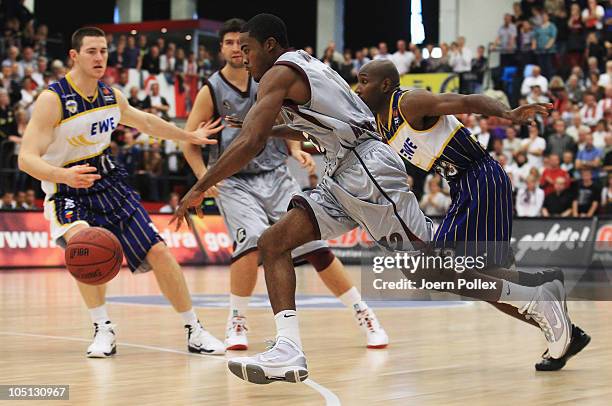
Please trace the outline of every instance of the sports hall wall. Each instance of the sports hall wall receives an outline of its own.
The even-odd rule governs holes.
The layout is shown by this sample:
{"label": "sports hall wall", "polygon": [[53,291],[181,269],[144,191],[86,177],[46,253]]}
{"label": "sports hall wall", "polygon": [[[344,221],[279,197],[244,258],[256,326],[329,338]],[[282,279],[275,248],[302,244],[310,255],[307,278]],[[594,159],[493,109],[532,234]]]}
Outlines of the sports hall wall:
{"label": "sports hall wall", "polygon": [[[595,263],[612,264],[612,218],[595,217],[586,219],[574,218],[555,219],[545,218],[515,219],[513,227],[514,250],[519,264],[525,266],[589,266]],[[64,251],[50,239],[47,222],[40,211],[0,212],[0,269],[50,267],[64,267]],[[184,224],[178,232],[168,225],[171,215],[151,214],[153,222],[179,262],[184,265],[220,265],[229,263],[232,250],[232,241],[220,215],[208,215],[201,219],[196,216],[190,216],[191,229]],[[359,264],[362,258],[374,250],[372,241],[362,229],[356,229],[334,240],[329,240],[329,244],[340,259],[349,264]],[[564,244],[566,249],[559,251],[559,244]]]}

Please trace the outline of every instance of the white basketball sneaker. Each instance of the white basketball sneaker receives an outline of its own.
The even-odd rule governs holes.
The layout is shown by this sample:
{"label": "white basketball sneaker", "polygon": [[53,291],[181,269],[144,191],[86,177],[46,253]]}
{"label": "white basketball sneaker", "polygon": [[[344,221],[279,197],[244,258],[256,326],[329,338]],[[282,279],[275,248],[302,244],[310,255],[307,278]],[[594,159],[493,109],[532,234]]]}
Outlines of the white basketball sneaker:
{"label": "white basketball sneaker", "polygon": [[528,315],[538,323],[548,342],[548,353],[550,357],[557,359],[565,355],[571,340],[572,330],[572,325],[566,310],[566,293],[563,285],[558,279],[539,286],[533,299],[521,309],[521,313]]}
{"label": "white basketball sneaker", "polygon": [[248,357],[233,358],[228,361],[228,367],[233,374],[246,381],[257,384],[268,384],[275,381],[281,381],[295,383],[302,382],[308,377],[308,373],[305,355],[301,349],[292,341],[285,337],[279,337],[267,351]]}
{"label": "white basketball sneaker", "polygon": [[356,309],[354,316],[361,329],[366,333],[367,341],[367,348],[374,349],[381,349],[387,347],[389,340],[388,336],[384,329],[381,326],[373,310],[367,307],[366,308]]}
{"label": "white basketball sneaker", "polygon": [[103,324],[94,323],[94,336],[92,344],[88,347],[86,355],[90,358],[104,358],[112,356],[116,353],[116,335],[113,329],[117,326],[108,321]]}
{"label": "white basketball sneaker", "polygon": [[246,326],[246,317],[242,316],[233,316],[228,322],[226,333],[225,344],[226,350],[247,350],[248,348],[247,332],[248,330]]}
{"label": "white basketball sneaker", "polygon": [[188,348],[189,352],[210,355],[220,355],[225,353],[225,347],[221,341],[216,338],[210,333],[204,329],[199,322],[194,326],[188,324],[184,326],[187,334]]}

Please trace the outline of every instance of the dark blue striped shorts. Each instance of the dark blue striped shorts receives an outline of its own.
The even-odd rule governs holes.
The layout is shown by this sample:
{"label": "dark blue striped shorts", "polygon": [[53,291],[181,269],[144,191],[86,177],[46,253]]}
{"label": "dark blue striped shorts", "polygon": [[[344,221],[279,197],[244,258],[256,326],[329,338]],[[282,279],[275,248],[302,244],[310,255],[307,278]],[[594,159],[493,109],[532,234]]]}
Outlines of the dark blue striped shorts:
{"label": "dark blue striped shorts", "polygon": [[449,180],[452,202],[450,209],[440,225],[434,236],[434,240],[436,248],[451,248],[455,251],[455,255],[468,256],[486,256],[486,265],[491,266],[507,266],[511,260],[510,240],[512,231],[512,187],[510,179],[499,163],[489,156],[473,163],[471,167],[459,174],[456,178]]}
{"label": "dark blue striped shorts", "polygon": [[[152,269],[146,260],[147,253],[156,244],[163,241],[148,214],[140,203],[139,195],[124,182],[121,176],[114,176],[110,175],[98,181],[95,189],[78,189],[79,193],[72,189],[71,194],[61,190],[55,194],[45,203],[47,216],[51,222],[52,238],[56,239],[60,245],[65,245],[62,236],[70,227],[80,223],[104,228],[110,231],[117,237],[121,244],[129,267],[132,272],[145,272]],[[101,188],[100,182],[105,182],[105,187]]]}

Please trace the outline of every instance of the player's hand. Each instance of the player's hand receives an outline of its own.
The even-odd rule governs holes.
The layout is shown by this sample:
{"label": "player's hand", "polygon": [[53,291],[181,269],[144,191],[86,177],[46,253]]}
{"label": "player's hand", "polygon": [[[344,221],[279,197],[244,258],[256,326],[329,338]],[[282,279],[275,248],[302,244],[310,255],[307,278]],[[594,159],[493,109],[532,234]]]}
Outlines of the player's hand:
{"label": "player's hand", "polygon": [[537,113],[545,117],[549,115],[549,111],[553,109],[553,105],[550,103],[535,103],[521,106],[509,112],[506,118],[510,119],[513,123],[523,125],[535,125],[535,117]]}
{"label": "player's hand", "polygon": [[316,168],[316,164],[310,153],[300,150],[291,150],[291,156],[299,162],[301,166],[307,170],[309,174],[315,173]]}
{"label": "player's hand", "polygon": [[204,123],[201,123],[196,131],[189,133],[190,136],[188,137],[187,141],[192,144],[201,145],[206,145],[217,144],[217,140],[209,138],[221,131],[225,127],[221,124],[221,117],[216,120],[210,120]]}
{"label": "player's hand", "polygon": [[189,223],[188,219],[189,215],[189,208],[194,207],[199,218],[203,218],[203,213],[201,207],[202,202],[205,196],[205,192],[202,192],[191,189],[181,200],[180,204],[172,217],[169,224],[172,224],[176,222],[176,232],[180,229],[184,220],[189,227]]}
{"label": "player's hand", "polygon": [[94,173],[97,172],[97,168],[89,165],[88,163],[83,165],[77,165],[64,169],[63,175],[63,179],[59,182],[67,185],[73,188],[87,188],[92,187],[95,181],[101,179],[101,175]]}
{"label": "player's hand", "polygon": [[207,198],[214,198],[218,197],[219,193],[219,192],[216,186],[213,186],[205,192],[204,193],[204,197]]}
{"label": "player's hand", "polygon": [[241,120],[238,118],[234,116],[224,116],[224,121],[227,123],[228,127],[235,128],[242,128],[243,124],[243,120]]}

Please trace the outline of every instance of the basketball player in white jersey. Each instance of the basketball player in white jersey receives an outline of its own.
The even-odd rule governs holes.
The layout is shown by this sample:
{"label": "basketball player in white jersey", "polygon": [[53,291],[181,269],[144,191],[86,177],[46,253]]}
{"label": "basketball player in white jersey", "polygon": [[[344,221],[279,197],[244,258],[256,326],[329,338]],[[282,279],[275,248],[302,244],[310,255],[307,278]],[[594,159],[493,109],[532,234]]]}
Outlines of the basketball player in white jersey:
{"label": "basketball player in white jersey", "polygon": [[[268,351],[254,356],[231,359],[228,365],[230,371],[240,378],[253,383],[266,384],[275,381],[300,382],[307,378],[308,371],[300,337],[295,302],[295,274],[291,261],[291,250],[312,240],[334,238],[360,225],[374,241],[386,249],[412,251],[422,249],[433,237],[433,223],[420,211],[415,195],[407,189],[405,167],[398,155],[375,132],[375,120],[367,106],[351,90],[338,74],[321,62],[302,51],[290,51],[284,23],[278,17],[261,13],[251,19],[242,30],[240,40],[247,68],[259,84],[258,100],[245,119],[241,133],[215,165],[196,184],[183,199],[173,219],[180,226],[190,207],[199,206],[207,190],[243,167],[261,150],[270,136],[302,137],[304,132],[324,151],[326,163],[325,175],[316,189],[294,196],[289,212],[263,233],[257,244],[263,260],[268,292],[274,313],[277,330],[277,341]],[[479,279],[495,289],[457,290],[461,295],[491,301],[502,301],[525,308],[535,318],[549,327],[560,321],[561,334],[552,337],[548,347],[557,354],[565,351],[569,342],[569,322],[562,312],[553,311],[551,303],[558,308],[563,308],[563,298],[558,290],[522,287],[487,276],[475,276],[470,269],[460,275],[467,280]],[[281,110],[286,126],[274,127],[276,118]],[[456,277],[456,272],[447,272],[445,277]],[[511,295],[501,297],[507,287]]]}
{"label": "basketball player in white jersey", "polygon": [[[153,270],[160,289],[176,311],[182,316],[187,334],[189,351],[204,354],[223,354],[225,349],[223,344],[202,327],[192,307],[191,297],[179,265],[158,233],[146,212],[140,204],[138,195],[125,183],[126,172],[111,158],[109,146],[112,132],[120,122],[161,138],[198,144],[214,144],[208,137],[222,129],[217,123],[209,123],[191,132],[185,131],[151,114],[140,111],[130,106],[120,91],[115,91],[100,81],[106,70],[108,50],[104,32],[98,28],[86,27],[73,33],[70,57],[74,64],[67,76],[49,87],[37,99],[32,117],[25,131],[19,156],[19,168],[41,181],[45,194],[45,215],[50,222],[52,236],[62,247],[81,230],[91,226],[103,227],[114,233],[121,243],[130,269],[134,272]],[[105,285],[94,286],[76,282],[94,324],[94,339],[87,351],[87,357],[107,357],[116,353],[115,327],[110,321],[105,304]]]}
{"label": "basketball player in white jersey", "polygon": [[[314,171],[314,162],[309,154],[301,150],[300,142],[272,137],[258,156],[237,174],[223,181],[213,192],[230,234],[234,240],[234,250],[230,267],[230,305],[225,342],[227,350],[244,350],[248,349],[246,314],[249,301],[256,285],[259,256],[257,249],[257,241],[261,233],[285,213],[293,194],[300,191],[299,185],[290,175],[286,163],[288,153],[305,166],[310,165]],[[225,66],[209,78],[206,85],[200,90],[186,124],[186,131],[196,129],[200,123],[218,118],[221,114],[243,119],[255,101],[257,90],[257,84],[245,69],[239,41],[240,31],[245,21],[232,18],[224,24],[219,33],[221,52],[226,62]],[[353,313],[358,324],[366,334],[368,348],[385,348],[388,343],[388,337],[374,313],[361,298],[359,291],[351,282],[341,263],[323,241],[313,241],[293,252],[294,262],[307,261],[313,266],[325,284]],[[208,171],[202,157],[202,146],[193,144],[183,144],[182,148],[187,160],[197,177],[201,178]],[[217,136],[219,143],[209,148],[209,166],[212,166],[239,133],[239,129],[226,127]]]}

